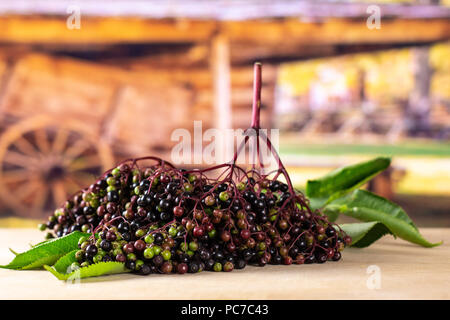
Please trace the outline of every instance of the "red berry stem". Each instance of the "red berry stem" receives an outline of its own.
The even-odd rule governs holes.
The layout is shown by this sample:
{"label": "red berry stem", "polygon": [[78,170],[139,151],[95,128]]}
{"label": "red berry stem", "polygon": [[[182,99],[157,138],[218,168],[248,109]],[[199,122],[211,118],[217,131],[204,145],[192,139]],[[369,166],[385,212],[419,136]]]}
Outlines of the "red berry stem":
{"label": "red berry stem", "polygon": [[258,62],[257,61],[254,65],[254,71],[253,94],[252,118],[251,128],[258,130],[260,129],[260,110],[261,102],[262,72],[262,64]]}

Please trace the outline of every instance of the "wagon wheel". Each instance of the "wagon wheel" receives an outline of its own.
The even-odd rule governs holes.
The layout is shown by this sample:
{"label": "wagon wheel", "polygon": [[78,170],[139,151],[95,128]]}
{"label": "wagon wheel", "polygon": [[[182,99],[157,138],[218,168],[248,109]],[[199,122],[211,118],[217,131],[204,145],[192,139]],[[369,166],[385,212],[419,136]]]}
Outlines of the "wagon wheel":
{"label": "wagon wheel", "polygon": [[39,217],[63,204],[66,198],[81,188],[87,187],[93,182],[95,177],[112,165],[113,161],[112,153],[108,145],[93,135],[91,130],[79,122],[69,121],[60,121],[43,117],[35,117],[18,123],[10,127],[5,131],[0,139],[0,199],[19,215],[27,217]]}

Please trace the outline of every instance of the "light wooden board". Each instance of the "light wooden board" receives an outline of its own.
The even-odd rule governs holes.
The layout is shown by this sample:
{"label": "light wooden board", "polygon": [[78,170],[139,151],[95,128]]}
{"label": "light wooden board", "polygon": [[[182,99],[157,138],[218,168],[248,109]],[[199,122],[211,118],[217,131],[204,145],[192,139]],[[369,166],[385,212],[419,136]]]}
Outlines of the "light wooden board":
{"label": "light wooden board", "polygon": [[[228,273],[203,272],[198,274],[176,275],[151,275],[146,277],[130,274],[108,276],[86,279],[76,284],[69,284],[58,280],[47,271],[16,271],[0,269],[0,299],[450,299],[450,229],[422,229],[423,234],[432,242],[444,240],[444,245],[430,249],[422,248],[391,237],[386,237],[368,249],[346,249],[341,262],[328,262],[324,264],[282,266],[250,267]],[[36,243],[42,239],[42,232],[27,229],[0,229],[0,264],[6,264],[13,256],[8,250],[8,246],[18,251],[27,249],[27,242]],[[374,275],[367,272],[369,266],[378,266],[380,271],[380,289],[368,288],[367,283]]]}

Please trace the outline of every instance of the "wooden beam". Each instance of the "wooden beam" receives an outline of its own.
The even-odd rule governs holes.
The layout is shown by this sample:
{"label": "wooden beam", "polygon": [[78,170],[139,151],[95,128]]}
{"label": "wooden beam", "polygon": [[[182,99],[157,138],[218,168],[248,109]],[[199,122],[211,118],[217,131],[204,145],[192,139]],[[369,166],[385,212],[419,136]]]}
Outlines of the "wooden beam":
{"label": "wooden beam", "polygon": [[303,22],[298,19],[286,19],[282,21],[245,21],[225,23],[223,27],[224,32],[229,36],[232,42],[250,44],[261,44],[270,45],[274,47],[283,46],[287,43],[299,45],[330,45],[345,44],[398,43],[427,42],[450,39],[450,19],[414,19],[410,20],[400,19],[382,19],[380,29],[371,30],[367,28],[365,19],[358,20],[342,19],[329,19],[320,23],[311,23]]}
{"label": "wooden beam", "polygon": [[212,21],[193,21],[168,19],[164,20],[147,20],[140,18],[114,18],[108,17],[102,18],[82,17],[80,29],[68,29],[66,25],[66,17],[39,17],[17,16],[1,16],[0,21],[0,41],[4,42],[21,43],[92,43],[103,44],[124,42],[129,43],[183,43],[207,41],[215,29],[216,23]]}
{"label": "wooden beam", "polygon": [[215,127],[220,130],[231,128],[231,90],[230,59],[230,49],[229,42],[226,36],[219,34],[213,38],[211,45],[211,67],[213,78],[213,90],[214,98],[213,103],[215,122]]}
{"label": "wooden beam", "polygon": [[285,46],[287,42],[293,45],[319,45],[389,43],[416,43],[446,40],[450,39],[450,20],[442,18],[432,19],[382,19],[380,29],[371,30],[367,28],[365,19],[356,20],[348,19],[327,19],[321,22],[305,22],[297,19],[236,21],[226,21],[220,22],[209,20],[153,20],[134,18],[105,18],[83,17],[81,23],[81,29],[68,30],[65,17],[47,17],[1,16],[0,21],[0,42],[19,43],[32,43],[103,44],[126,43],[207,43],[219,28],[232,44],[264,44],[275,49],[279,46]]}

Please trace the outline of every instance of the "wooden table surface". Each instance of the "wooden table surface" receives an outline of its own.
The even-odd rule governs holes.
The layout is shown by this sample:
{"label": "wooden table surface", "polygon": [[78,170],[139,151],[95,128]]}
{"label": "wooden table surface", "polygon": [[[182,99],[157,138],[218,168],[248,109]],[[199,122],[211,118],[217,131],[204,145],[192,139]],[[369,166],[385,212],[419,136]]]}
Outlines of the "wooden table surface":
{"label": "wooden table surface", "polygon": [[[342,261],[322,264],[281,266],[249,267],[229,273],[202,272],[197,274],[177,275],[151,275],[146,277],[130,274],[113,275],[87,279],[83,279],[80,283],[71,284],[58,280],[50,273],[44,270],[20,271],[0,269],[0,299],[450,299],[450,229],[421,229],[423,235],[432,242],[445,241],[442,246],[430,249],[421,247],[387,236],[369,248],[361,249],[345,249]],[[27,249],[27,243],[38,243],[44,234],[31,229],[0,229],[0,264],[7,264],[13,257],[8,247],[20,252]]]}

